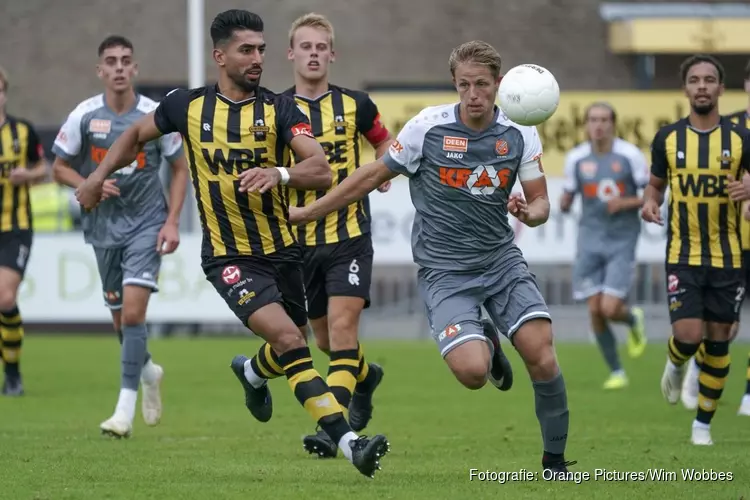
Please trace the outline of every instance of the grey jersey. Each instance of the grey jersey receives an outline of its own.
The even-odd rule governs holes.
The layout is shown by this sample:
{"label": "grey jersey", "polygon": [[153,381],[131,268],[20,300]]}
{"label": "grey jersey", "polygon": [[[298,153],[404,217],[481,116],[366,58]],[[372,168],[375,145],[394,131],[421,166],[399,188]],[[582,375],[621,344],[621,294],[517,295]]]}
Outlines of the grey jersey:
{"label": "grey jersey", "polygon": [[645,157],[635,145],[616,137],[611,152],[601,155],[594,153],[590,143],[586,142],[573,149],[567,154],[565,162],[565,191],[581,196],[582,210],[579,225],[579,245],[585,244],[587,248],[594,249],[599,244],[603,248],[617,241],[637,242],[641,227],[641,223],[638,209],[622,211],[612,214],[608,212],[608,202],[615,197],[633,197],[638,195],[638,190],[645,187],[649,180],[649,170]]}
{"label": "grey jersey", "polygon": [[459,270],[475,270],[484,268],[496,260],[512,265],[524,259],[514,243],[514,233],[508,221],[507,202],[517,178],[527,181],[542,176],[540,159],[542,148],[536,128],[516,125],[498,110],[493,124],[484,131],[475,131],[463,125],[458,115],[458,103],[426,108],[405,125],[383,160],[391,170],[409,177],[411,198],[416,211],[412,233],[412,248],[415,263],[425,268]]}
{"label": "grey jersey", "polygon": [[[107,199],[92,211],[82,213],[83,232],[86,242],[100,248],[112,248],[121,247],[143,229],[164,224],[167,214],[167,205],[159,175],[162,157],[171,163],[183,155],[182,138],[175,133],[148,143],[132,164],[117,171],[113,176],[120,191],[120,196]],[[136,106],[130,111],[120,116],[107,107],[103,94],[84,100],[71,112],[57,136],[52,149],[54,154],[68,162],[85,178],[92,173],[116,139],[136,121],[156,108],[158,104],[145,96],[138,95]]]}

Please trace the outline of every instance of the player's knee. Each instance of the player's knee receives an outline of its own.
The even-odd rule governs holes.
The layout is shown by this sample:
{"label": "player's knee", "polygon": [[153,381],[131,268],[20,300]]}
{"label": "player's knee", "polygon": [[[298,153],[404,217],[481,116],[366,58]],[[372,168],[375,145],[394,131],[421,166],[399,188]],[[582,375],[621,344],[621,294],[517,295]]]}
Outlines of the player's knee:
{"label": "player's knee", "polygon": [[453,368],[454,375],[459,382],[467,388],[471,390],[478,390],[484,387],[488,379],[488,367],[480,364],[467,364],[459,367]]}
{"label": "player's knee", "polygon": [[0,311],[10,311],[15,307],[16,303],[16,291],[10,288],[4,289],[0,288]]}
{"label": "player's knee", "polygon": [[521,326],[512,338],[514,346],[525,363],[530,374],[534,380],[541,380],[550,375],[554,376],[557,371],[557,361],[553,344],[553,338],[550,320],[540,318],[528,322]]}
{"label": "player's knee", "polygon": [[473,390],[481,389],[486,383],[488,379],[490,363],[490,354],[485,342],[470,341],[461,344],[446,354],[445,360],[451,370],[458,381],[467,388]]}
{"label": "player's knee", "polygon": [[129,306],[128,304],[124,304],[121,311],[120,322],[121,326],[132,326],[141,324],[145,323],[145,319],[146,313],[145,308],[134,306]]}
{"label": "player's knee", "polygon": [[269,340],[269,344],[276,353],[282,354],[292,350],[307,347],[306,340],[300,331],[300,329],[293,329],[283,330],[275,334],[273,340]]}
{"label": "player's knee", "polygon": [[607,319],[611,320],[619,316],[620,310],[622,306],[622,300],[615,298],[604,298],[600,303],[600,315]]}
{"label": "player's knee", "polygon": [[601,317],[602,315],[600,295],[598,294],[589,298],[587,302],[589,313],[592,317]]}

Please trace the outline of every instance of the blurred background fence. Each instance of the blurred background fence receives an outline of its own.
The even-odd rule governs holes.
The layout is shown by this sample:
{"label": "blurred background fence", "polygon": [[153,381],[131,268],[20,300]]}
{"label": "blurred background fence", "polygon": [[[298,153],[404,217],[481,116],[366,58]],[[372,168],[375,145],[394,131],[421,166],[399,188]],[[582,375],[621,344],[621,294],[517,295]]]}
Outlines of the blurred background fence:
{"label": "blurred background fence", "polygon": [[[451,48],[469,39],[485,39],[501,51],[506,69],[528,61],[547,67],[558,79],[563,93],[560,108],[552,119],[540,126],[553,211],[549,224],[533,229],[515,225],[517,242],[525,253],[552,308],[560,339],[586,339],[588,328],[585,309],[571,299],[571,264],[575,256],[577,210],[565,217],[555,208],[561,192],[562,162],[565,152],[583,140],[583,110],[592,101],[607,100],[618,110],[618,135],[647,151],[656,128],[688,113],[678,77],[679,62],[694,52],[716,54],[727,68],[727,91],[720,105],[724,114],[749,107],[743,86],[745,67],[750,56],[750,5],[746,3],[654,2],[604,3],[593,0],[473,0],[462,2],[438,0],[383,1],[267,0],[244,5],[224,0],[158,0],[4,1],[0,18],[0,64],[9,71],[8,112],[34,122],[48,152],[61,123],[78,102],[102,91],[94,71],[97,44],[108,34],[121,34],[133,40],[140,69],[138,91],[158,100],[171,89],[215,81],[207,27],[215,14],[229,8],[250,8],[265,18],[268,48],[262,84],[280,92],[292,84],[291,68],[286,58],[288,28],[294,18],[311,10],[327,15],[335,26],[337,58],[332,79],[337,84],[369,91],[388,127],[395,133],[424,106],[454,101],[447,61]],[[55,332],[109,332],[109,314],[104,305],[93,255],[78,230],[78,209],[70,191],[48,183],[33,190],[37,234],[19,304],[31,329]],[[375,265],[371,307],[364,316],[363,337],[427,337],[422,301],[417,294],[409,241],[412,212],[406,181],[398,180],[389,194],[372,194]],[[183,241],[177,254],[165,258],[159,293],[153,297],[149,318],[154,334],[246,334],[203,276],[199,262],[200,232],[193,196],[189,193],[181,227]],[[632,300],[647,308],[651,335],[664,336],[668,331],[663,265],[664,229],[645,225],[639,247]],[[162,181],[170,183],[166,167]]]}

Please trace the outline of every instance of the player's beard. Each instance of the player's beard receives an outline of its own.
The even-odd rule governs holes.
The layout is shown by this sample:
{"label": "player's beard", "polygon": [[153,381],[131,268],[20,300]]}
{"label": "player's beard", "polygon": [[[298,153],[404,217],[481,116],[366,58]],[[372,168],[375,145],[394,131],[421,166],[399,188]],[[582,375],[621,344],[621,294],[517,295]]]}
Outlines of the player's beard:
{"label": "player's beard", "polygon": [[712,102],[704,104],[692,104],[692,108],[695,113],[699,115],[707,115],[711,113],[714,109],[716,105]]}
{"label": "player's beard", "polygon": [[245,92],[254,92],[258,87],[260,82],[260,78],[253,80],[248,80],[243,72],[235,75],[231,75],[231,78],[235,84]]}

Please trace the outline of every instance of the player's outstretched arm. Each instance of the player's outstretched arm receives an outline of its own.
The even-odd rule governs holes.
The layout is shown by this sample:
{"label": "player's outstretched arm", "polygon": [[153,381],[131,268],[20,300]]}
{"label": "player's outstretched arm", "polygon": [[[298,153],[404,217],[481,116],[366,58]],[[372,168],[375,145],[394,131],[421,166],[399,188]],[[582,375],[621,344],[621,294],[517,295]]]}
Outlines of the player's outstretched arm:
{"label": "player's outstretched arm", "polygon": [[382,159],[378,159],[355,170],[354,173],[334,188],[327,194],[313,203],[303,208],[290,207],[290,223],[304,223],[319,219],[331,213],[362,199],[385,182],[395,178],[398,174],[389,169]]}
{"label": "player's outstretched arm", "polygon": [[156,125],[153,112],[142,117],[123,133],[113,144],[108,151],[105,157],[97,168],[92,174],[103,180],[118,170],[127,166],[136,160],[137,156],[141,151],[147,142],[157,139],[163,135]]}
{"label": "player's outstretched arm", "polygon": [[76,196],[82,207],[86,210],[90,210],[96,207],[102,199],[104,183],[108,177],[118,170],[132,163],[147,142],[154,140],[164,135],[156,126],[153,112],[141,118],[123,133],[110,148],[105,157],[94,172],[82,183],[77,187]]}
{"label": "player's outstretched arm", "polygon": [[315,139],[306,135],[297,135],[290,142],[290,147],[301,161],[292,168],[288,170],[289,176],[288,186],[292,188],[307,190],[328,189],[332,184],[332,171],[322,147]]}
{"label": "player's outstretched arm", "polygon": [[321,190],[328,189],[332,183],[332,175],[331,168],[319,143],[310,135],[296,135],[289,143],[298,160],[293,169],[288,169],[284,167],[268,168],[252,168],[239,173],[240,192],[258,192],[262,194],[276,186],[280,183],[289,187],[302,190]]}

